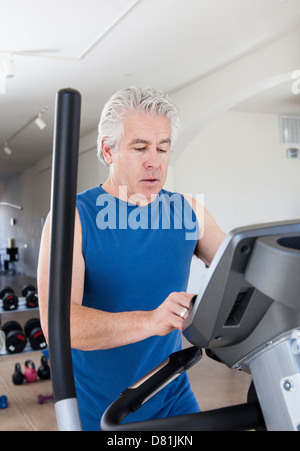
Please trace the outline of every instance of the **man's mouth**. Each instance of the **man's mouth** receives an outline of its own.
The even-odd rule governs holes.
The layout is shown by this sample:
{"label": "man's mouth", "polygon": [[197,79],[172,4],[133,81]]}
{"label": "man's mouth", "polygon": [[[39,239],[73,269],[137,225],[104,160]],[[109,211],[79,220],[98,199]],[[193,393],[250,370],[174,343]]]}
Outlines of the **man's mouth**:
{"label": "man's mouth", "polygon": [[156,178],[148,178],[146,179],[142,179],[142,182],[145,183],[150,184],[154,184],[158,182],[160,180]]}

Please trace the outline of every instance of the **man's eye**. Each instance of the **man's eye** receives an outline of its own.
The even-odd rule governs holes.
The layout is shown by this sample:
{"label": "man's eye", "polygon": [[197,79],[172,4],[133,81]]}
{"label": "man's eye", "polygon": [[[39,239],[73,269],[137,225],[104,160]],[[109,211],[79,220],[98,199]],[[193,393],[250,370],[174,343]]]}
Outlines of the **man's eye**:
{"label": "man's eye", "polygon": [[144,148],[134,148],[134,150],[138,151],[142,151],[146,150],[146,147],[142,147]]}
{"label": "man's eye", "polygon": [[162,153],[166,153],[168,151],[164,149],[158,149],[158,151]]}

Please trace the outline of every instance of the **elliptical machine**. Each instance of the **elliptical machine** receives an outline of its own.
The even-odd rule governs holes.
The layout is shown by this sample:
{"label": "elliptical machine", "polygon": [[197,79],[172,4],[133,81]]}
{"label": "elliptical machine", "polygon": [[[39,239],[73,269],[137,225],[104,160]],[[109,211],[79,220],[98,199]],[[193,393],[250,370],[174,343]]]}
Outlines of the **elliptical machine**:
{"label": "elliptical machine", "polygon": [[[300,430],[300,220],[296,220],[241,228],[230,233],[224,241],[207,273],[207,277],[198,295],[193,299],[189,315],[184,324],[184,336],[195,346],[172,355],[156,369],[125,391],[106,411],[101,422],[101,429],[105,431],[186,430],[237,430],[254,429],[265,425],[268,430]],[[77,91],[67,89],[59,92],[57,98],[52,180],[50,265],[49,280],[49,306],[48,313],[50,354],[54,400],[59,430],[81,430],[81,426],[73,374],[70,339],[70,303],[75,207],[81,97]],[[251,372],[255,388],[251,387],[248,403],[208,412],[123,425],[124,418],[137,409],[169,382],[196,363],[201,357],[204,348],[208,355],[231,367]]]}
{"label": "elliptical machine", "polygon": [[214,430],[241,430],[265,427],[271,431],[300,431],[300,251],[300,221],[288,221],[236,229],[229,234],[215,257],[199,294],[192,301],[189,315],[184,324],[184,335],[195,347],[181,352],[180,359],[186,359],[182,368],[178,365],[178,375],[197,361],[197,351],[203,347],[209,356],[233,368],[251,373],[254,385],[249,391],[248,404],[185,416],[125,425],[120,424],[129,413],[136,410],[161,387],[165,386],[168,380],[173,380],[175,371],[170,362],[177,358],[172,355],[163,368],[164,376],[160,367],[143,378],[143,383],[138,383],[121,394],[120,398],[109,407],[102,418],[101,429],[109,431],[118,430]]}

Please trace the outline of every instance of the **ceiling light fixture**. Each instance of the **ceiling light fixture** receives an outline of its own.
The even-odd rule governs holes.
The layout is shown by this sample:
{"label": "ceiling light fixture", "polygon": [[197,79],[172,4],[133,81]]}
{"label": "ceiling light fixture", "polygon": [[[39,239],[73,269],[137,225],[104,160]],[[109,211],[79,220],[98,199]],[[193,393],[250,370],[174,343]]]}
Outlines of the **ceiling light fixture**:
{"label": "ceiling light fixture", "polygon": [[11,155],[12,154],[12,150],[9,148],[7,143],[6,142],[3,149],[4,151],[7,155]]}
{"label": "ceiling light fixture", "polygon": [[40,130],[43,130],[47,125],[42,118],[42,114],[49,109],[46,105],[39,113],[38,116],[36,116],[29,121],[20,129],[8,138],[5,142],[0,145],[4,146],[3,150],[7,155],[11,155],[12,154],[12,150],[8,147],[8,143],[22,132],[25,128],[32,123],[34,123],[38,126]]}
{"label": "ceiling light fixture", "polygon": [[21,210],[23,210],[23,207],[21,206],[15,205],[10,203],[4,202],[0,202],[0,206],[6,206]]}
{"label": "ceiling light fixture", "polygon": [[15,75],[16,74],[15,69],[15,64],[11,56],[5,60],[4,63],[4,74],[6,78],[13,78]]}
{"label": "ceiling light fixture", "polygon": [[39,113],[38,117],[34,120],[35,124],[41,129],[39,130],[43,130],[47,125],[43,120],[42,117],[42,113]]}

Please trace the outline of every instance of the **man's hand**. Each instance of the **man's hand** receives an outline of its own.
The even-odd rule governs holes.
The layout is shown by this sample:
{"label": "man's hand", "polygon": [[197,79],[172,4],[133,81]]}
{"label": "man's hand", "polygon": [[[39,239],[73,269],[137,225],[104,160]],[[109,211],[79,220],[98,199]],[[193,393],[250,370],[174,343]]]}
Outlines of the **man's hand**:
{"label": "man's hand", "polygon": [[182,330],[183,323],[187,316],[188,316],[190,303],[194,295],[183,292],[172,292],[166,299],[158,308],[150,312],[150,321],[151,335],[158,335],[163,336],[169,334],[172,330],[177,329]]}

